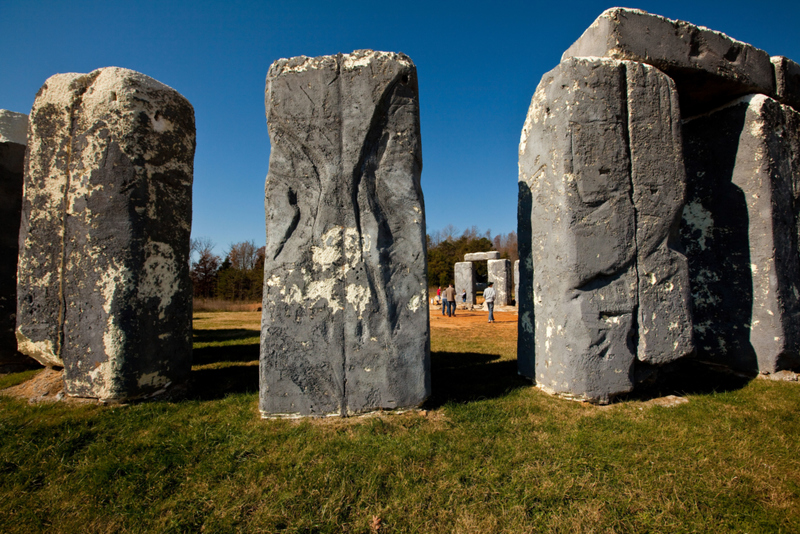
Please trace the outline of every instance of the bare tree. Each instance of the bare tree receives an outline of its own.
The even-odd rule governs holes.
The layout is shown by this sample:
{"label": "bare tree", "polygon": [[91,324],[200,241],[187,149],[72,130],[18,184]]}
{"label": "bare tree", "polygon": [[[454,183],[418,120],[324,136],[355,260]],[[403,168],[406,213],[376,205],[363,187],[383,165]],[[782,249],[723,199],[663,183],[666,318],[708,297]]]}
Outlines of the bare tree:
{"label": "bare tree", "polygon": [[458,235],[458,229],[451,224],[446,225],[441,231],[441,239],[444,241],[451,241],[455,240]]}
{"label": "bare tree", "polygon": [[227,255],[231,265],[231,268],[242,271],[247,271],[251,270],[255,267],[257,259],[257,254],[258,250],[253,241],[247,241],[243,242],[231,244]]}
{"label": "bare tree", "polygon": [[216,245],[210,238],[206,237],[200,237],[190,239],[190,265],[193,259],[197,254],[198,259],[204,255],[213,255],[213,250]]}

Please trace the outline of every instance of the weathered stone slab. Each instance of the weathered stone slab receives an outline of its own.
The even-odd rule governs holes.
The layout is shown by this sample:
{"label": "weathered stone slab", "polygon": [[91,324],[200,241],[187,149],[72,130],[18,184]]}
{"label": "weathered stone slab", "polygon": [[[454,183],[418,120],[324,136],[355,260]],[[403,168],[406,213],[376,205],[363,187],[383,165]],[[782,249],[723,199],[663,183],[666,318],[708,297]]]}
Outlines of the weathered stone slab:
{"label": "weathered stone slab", "polygon": [[686,177],[682,152],[681,119],[677,95],[672,81],[657,70],[638,63],[626,63],[628,121],[627,129],[630,146],[632,198],[635,209],[638,294],[638,338],[637,357],[639,361],[655,364],[664,364],[693,352],[689,275],[686,257],[675,249],[680,247],[679,227],[686,194]]}
{"label": "weathered stone slab", "polygon": [[474,306],[476,303],[476,279],[475,266],[473,262],[457,262],[454,267],[455,289],[458,302],[461,302],[461,293],[465,290],[467,294],[467,304]]}
{"label": "weathered stone slab", "polygon": [[0,109],[0,371],[17,371],[36,364],[32,359],[18,352],[16,338],[14,333],[16,325],[16,279],[18,248],[18,238],[21,214],[25,152],[27,143],[28,115]]}
{"label": "weathered stone slab", "polygon": [[[665,177],[650,176],[649,172],[662,172],[661,165],[681,164],[679,118],[674,86],[669,78],[652,67],[638,63],[595,58],[569,58],[543,77],[533,98],[520,142],[520,243],[530,230],[530,252],[520,245],[520,325],[521,347],[530,343],[531,318],[535,355],[518,353],[520,373],[535,369],[537,385],[550,392],[605,403],[611,396],[632,390],[635,359],[658,365],[685,356],[691,349],[691,320],[688,316],[685,264],[671,246],[685,188],[681,173],[671,169]],[[657,312],[666,324],[678,323],[672,332],[646,322]],[[524,278],[533,274],[532,295],[524,287]],[[525,266],[527,253],[531,258],[531,267]],[[640,280],[640,274],[648,274],[648,280]],[[669,342],[657,339],[668,334]]]}
{"label": "weathered stone slab", "polygon": [[792,107],[796,110],[800,110],[800,64],[790,59],[780,56],[774,56],[771,59],[775,72],[776,98],[781,102]]}
{"label": "weathered stone slab", "polygon": [[517,306],[519,305],[519,260],[515,260],[513,269],[514,283],[514,299]]}
{"label": "weathered stone slab", "polygon": [[191,283],[188,269],[195,129],[192,105],[176,91],[140,73],[120,68],[103,68],[87,74],[59,74],[48,79],[38,93],[32,109],[20,239],[17,332],[19,349],[42,363],[64,367],[65,390],[69,395],[121,401],[155,392],[187,377],[191,364]]}
{"label": "weathered stone slab", "polygon": [[495,303],[496,306],[505,306],[509,305],[511,299],[512,283],[513,283],[511,269],[510,261],[506,259],[498,259],[494,260],[488,260],[488,281],[494,283],[494,288],[496,292]]}
{"label": "weathered stone slab", "polygon": [[684,131],[689,182],[689,201],[683,212],[682,238],[689,259],[698,357],[745,371],[771,373],[800,366],[800,261],[798,257],[796,211],[797,180],[800,175],[800,115],[791,108],[762,95],[752,95],[741,99],[723,109],[687,122]]}
{"label": "weathered stone slab", "polygon": [[750,45],[733,39],[724,34],[679,20],[672,20],[639,10],[616,7],[604,11],[583,34],[562,56],[562,60],[573,57],[602,57],[646,63],[656,67],[674,79],[680,96],[681,107],[685,116],[713,108],[741,95],[757,92],[772,95],[776,92],[773,70],[768,54]]}
{"label": "weathered stone slab", "polygon": [[500,259],[500,253],[496,251],[487,252],[471,253],[465,254],[464,259],[465,262],[485,261],[489,260]]}
{"label": "weathered stone slab", "polygon": [[267,234],[260,370],[260,409],[263,417],[353,414],[377,409],[414,407],[430,395],[430,365],[424,205],[420,184],[421,156],[417,77],[414,65],[406,55],[363,50],[344,55],[282,59],[273,63],[267,76],[265,102],[272,149],[265,193]]}

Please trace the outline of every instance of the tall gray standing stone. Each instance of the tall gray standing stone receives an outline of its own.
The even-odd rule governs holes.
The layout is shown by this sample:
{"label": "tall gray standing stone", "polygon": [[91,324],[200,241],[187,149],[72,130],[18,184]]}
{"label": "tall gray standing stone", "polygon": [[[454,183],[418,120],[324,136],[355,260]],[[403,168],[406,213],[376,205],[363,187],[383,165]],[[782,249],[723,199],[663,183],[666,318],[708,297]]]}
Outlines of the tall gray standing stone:
{"label": "tall gray standing stone", "polygon": [[504,306],[509,305],[511,299],[512,283],[513,283],[511,270],[510,261],[506,259],[496,259],[487,261],[488,281],[494,283],[494,288],[496,292],[495,305]]}
{"label": "tall gray standing stone", "polygon": [[266,81],[265,104],[272,149],[265,190],[267,235],[260,368],[260,411],[264,417],[353,414],[383,408],[414,407],[430,395],[430,355],[427,292],[425,220],[420,177],[422,167],[416,68],[406,55],[362,50],[345,55],[281,59],[271,65]]}
{"label": "tall gray standing stone", "polygon": [[[534,345],[533,353],[518,354],[520,373],[535,369],[536,384],[547,391],[601,403],[632,388],[635,361],[660,364],[680,358],[693,351],[688,296],[688,275],[685,259],[671,247],[677,240],[678,219],[684,200],[685,178],[670,166],[682,168],[679,111],[673,81],[653,67],[634,62],[595,58],[569,58],[544,76],[533,98],[520,142],[520,240],[530,237],[530,249],[520,246],[520,276],[532,274],[533,286],[529,294],[521,283],[521,300],[533,299],[533,306],[520,302],[520,347]],[[527,331],[525,321],[533,320],[532,332]],[[524,264],[530,254],[531,267]]]}
{"label": "tall gray standing stone", "polygon": [[457,262],[454,267],[455,289],[457,300],[460,302],[462,291],[466,291],[466,302],[473,307],[476,303],[476,274],[474,262]]}
{"label": "tall gray standing stone", "polygon": [[130,70],[110,67],[83,74],[59,74],[49,78],[39,91],[32,108],[20,240],[17,330],[18,349],[46,365],[64,366],[64,385],[68,395],[112,400],[124,400],[150,394],[187,377],[191,364],[191,315],[192,289],[188,269],[195,132],[193,107],[178,92],[146,76]]}
{"label": "tall gray standing stone", "polygon": [[16,320],[16,279],[18,248],[18,238],[21,214],[24,168],[24,159],[27,142],[28,115],[0,109],[0,371],[17,371],[36,364],[34,360],[18,352],[15,334]]}
{"label": "tall gray standing stone", "polygon": [[800,259],[798,255],[797,194],[800,177],[800,113],[763,95],[752,95],[738,100],[726,107],[687,122],[685,128],[687,166],[689,177],[689,200],[683,212],[682,236],[690,266],[698,357],[749,372],[760,371],[769,373],[800,367]]}

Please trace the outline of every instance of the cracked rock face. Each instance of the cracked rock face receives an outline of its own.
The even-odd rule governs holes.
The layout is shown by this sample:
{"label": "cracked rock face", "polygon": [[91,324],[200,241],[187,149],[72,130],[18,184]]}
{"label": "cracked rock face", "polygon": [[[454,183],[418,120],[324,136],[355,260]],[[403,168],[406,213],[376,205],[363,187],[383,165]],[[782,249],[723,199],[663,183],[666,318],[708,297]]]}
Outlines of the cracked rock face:
{"label": "cracked rock face", "polygon": [[363,50],[351,54],[277,60],[271,67],[266,79],[265,104],[272,149],[265,191],[267,235],[260,368],[260,410],[264,417],[353,414],[374,410],[417,406],[430,395],[430,364],[424,207],[420,181],[422,166],[416,69],[408,56]]}
{"label": "cracked rock face", "polygon": [[65,389],[69,395],[110,400],[124,400],[150,394],[186,377],[191,367],[191,285],[188,268],[195,127],[193,107],[178,92],[138,72],[111,67],[84,74],[59,74],[48,79],[37,94],[31,114],[19,256],[17,335],[19,349],[45,365],[64,366]]}
{"label": "cracked rock face", "polygon": [[687,122],[684,131],[688,184],[688,202],[683,211],[682,238],[689,259],[695,335],[699,358],[745,371],[771,373],[800,366],[800,262],[798,258],[797,201],[800,172],[800,113],[764,95],[752,95],[732,102],[729,106]]}
{"label": "cracked rock face", "polygon": [[775,90],[775,76],[769,55],[764,51],[715,31],[683,21],[669,19],[639,10],[615,7],[604,11],[583,34],[562,56],[562,60],[573,57],[603,57],[651,64],[674,79],[679,92],[684,117],[727,103],[732,97],[757,92],[773,95]]}
{"label": "cracked rock face", "polygon": [[16,279],[18,248],[18,239],[21,213],[24,167],[24,158],[27,142],[28,115],[0,109],[0,345],[0,370],[15,371],[37,364],[32,359],[18,352],[15,334],[16,320]]}
{"label": "cracked rock face", "polygon": [[693,351],[686,258],[676,250],[680,212],[685,194],[678,101],[673,81],[655,68],[641,63],[594,58],[569,58],[543,77],[532,101],[521,137],[519,219],[520,251],[520,291],[519,372],[532,377],[543,390],[600,403],[633,387],[634,362],[660,365],[685,356]]}

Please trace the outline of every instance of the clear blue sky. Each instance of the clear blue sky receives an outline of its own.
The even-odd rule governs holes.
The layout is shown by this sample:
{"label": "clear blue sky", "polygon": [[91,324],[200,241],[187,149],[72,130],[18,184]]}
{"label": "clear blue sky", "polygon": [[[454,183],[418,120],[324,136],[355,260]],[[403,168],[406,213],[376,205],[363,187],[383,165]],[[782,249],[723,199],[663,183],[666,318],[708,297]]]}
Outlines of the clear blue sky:
{"label": "clear blue sky", "polygon": [[[71,1],[1,0],[0,15],[4,27],[0,35],[0,107],[28,114],[37,90],[51,74],[66,72],[88,72],[99,67],[116,66],[138,70],[178,90],[195,106],[198,147],[195,161],[193,237],[211,237],[221,255],[230,243],[248,240],[264,244],[263,185],[268,168],[269,144],[263,103],[264,79],[271,63],[281,57],[326,55],[366,48],[407,53],[418,67],[423,147],[423,183],[429,233],[451,224],[462,230],[473,225],[496,233],[516,230],[517,146],[530,99],[542,75],[557,64],[562,53],[603,10],[616,4],[585,0],[536,2],[338,1],[123,1]],[[800,0],[778,2],[678,0],[641,2],[627,5],[672,18],[678,18],[715,29],[774,54],[800,60]]]}

